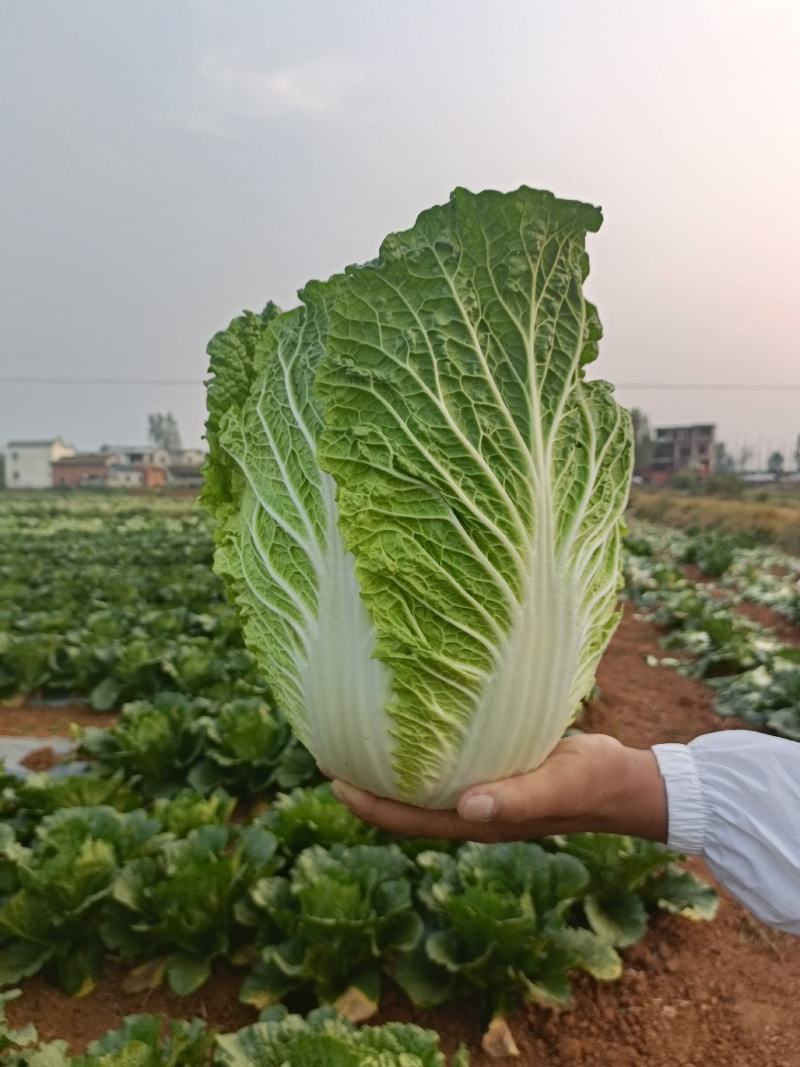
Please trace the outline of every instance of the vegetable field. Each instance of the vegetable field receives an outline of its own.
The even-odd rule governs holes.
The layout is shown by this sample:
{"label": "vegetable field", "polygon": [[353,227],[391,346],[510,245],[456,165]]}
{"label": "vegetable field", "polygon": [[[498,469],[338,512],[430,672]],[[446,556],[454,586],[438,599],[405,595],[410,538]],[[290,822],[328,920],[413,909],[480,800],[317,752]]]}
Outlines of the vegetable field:
{"label": "vegetable field", "polygon": [[[241,638],[239,624],[212,569],[208,524],[190,500],[5,494],[0,507],[0,735],[72,739],[66,757],[35,753],[27,776],[5,772],[0,784],[0,1059],[20,1067],[112,1067],[123,1064],[392,1065],[486,1064],[516,1052],[524,1064],[792,1064],[800,980],[800,944],[761,927],[715,887],[708,872],[642,840],[588,834],[495,846],[391,838],[361,824],[335,801],[308,753],[294,737]],[[694,533],[634,522],[626,540],[626,608],[578,727],[640,746],[687,739],[710,730],[746,726],[800,739],[800,562],[738,534]]]}

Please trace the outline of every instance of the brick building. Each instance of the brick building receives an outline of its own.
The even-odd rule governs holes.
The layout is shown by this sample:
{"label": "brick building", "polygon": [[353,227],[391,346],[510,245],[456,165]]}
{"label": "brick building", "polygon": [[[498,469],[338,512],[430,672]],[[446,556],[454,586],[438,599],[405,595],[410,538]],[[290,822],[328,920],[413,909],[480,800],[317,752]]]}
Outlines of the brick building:
{"label": "brick building", "polygon": [[52,463],[52,486],[62,488],[76,488],[107,485],[110,470],[112,466],[119,463],[119,457],[109,453],[79,453],[72,456],[62,458]]}
{"label": "brick building", "polygon": [[711,424],[696,424],[655,428],[653,460],[646,475],[647,480],[659,484],[667,481],[676,474],[682,472],[691,472],[704,477],[712,473],[714,468],[715,425]]}

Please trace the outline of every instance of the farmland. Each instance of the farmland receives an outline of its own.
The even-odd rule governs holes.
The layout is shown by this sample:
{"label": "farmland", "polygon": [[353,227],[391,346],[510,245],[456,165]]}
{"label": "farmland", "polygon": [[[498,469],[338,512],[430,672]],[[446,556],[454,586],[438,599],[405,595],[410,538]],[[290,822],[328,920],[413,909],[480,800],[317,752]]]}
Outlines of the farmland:
{"label": "farmland", "polygon": [[[361,825],[334,801],[308,753],[294,740],[241,639],[236,617],[211,569],[211,540],[205,521],[188,500],[5,495],[0,510],[0,733],[72,737],[82,773],[3,778],[0,836],[0,979],[23,992],[4,1009],[14,1029],[35,1022],[43,1042],[66,1041],[75,1054],[102,1038],[87,1067],[134,1037],[102,1037],[134,1012],[203,1022],[177,1029],[171,1040],[184,1059],[146,1062],[203,1063],[292,1028],[266,1005],[282,1002],[297,1013],[332,1003],[357,1024],[414,1023],[439,1031],[448,1057],[464,1042],[475,1065],[493,1062],[487,1050],[519,1048],[522,1063],[789,1063],[793,1008],[800,993],[800,946],[760,926],[724,894],[720,903],[701,864],[680,865],[662,847],[634,840],[585,835],[517,845],[477,846],[392,839]],[[800,594],[796,559],[737,534],[692,533],[636,522],[627,537],[625,617],[601,665],[596,692],[578,726],[641,746],[744,725],[800,740]],[[351,1031],[315,1015],[303,1040],[336,1040],[344,1047],[394,1041],[396,1051],[421,1040],[416,1031]],[[435,1064],[433,1045],[415,1062]],[[213,1030],[231,1035],[214,1051]]]}

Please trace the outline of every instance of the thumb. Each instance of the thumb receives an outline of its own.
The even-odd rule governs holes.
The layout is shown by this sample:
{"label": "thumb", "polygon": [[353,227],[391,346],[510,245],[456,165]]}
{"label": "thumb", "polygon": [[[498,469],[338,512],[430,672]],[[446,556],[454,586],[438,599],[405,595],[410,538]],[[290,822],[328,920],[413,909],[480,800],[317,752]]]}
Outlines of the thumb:
{"label": "thumb", "polygon": [[472,786],[461,795],[457,807],[458,815],[467,822],[478,822],[520,823],[536,818],[545,817],[552,813],[554,794],[553,775],[546,764],[534,771],[489,783]]}

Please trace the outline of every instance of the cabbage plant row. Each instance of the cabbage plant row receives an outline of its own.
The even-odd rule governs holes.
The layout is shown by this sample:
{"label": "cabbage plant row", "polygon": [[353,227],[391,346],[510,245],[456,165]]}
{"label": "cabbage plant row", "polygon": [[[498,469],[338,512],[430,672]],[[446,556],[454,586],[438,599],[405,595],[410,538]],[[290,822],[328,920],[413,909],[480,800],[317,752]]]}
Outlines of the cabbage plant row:
{"label": "cabbage plant row", "polygon": [[4,787],[0,847],[0,982],[6,987],[42,970],[71,994],[87,994],[98,980],[108,955],[129,963],[128,989],[145,990],[166,982],[178,994],[191,994],[209,979],[215,962],[225,959],[243,968],[242,1000],[262,1010],[302,992],[360,1022],[376,1013],[387,978],[401,987],[415,1004],[426,1007],[477,994],[496,1029],[507,1013],[526,1000],[563,1008],[571,1001],[570,976],[581,970],[600,980],[617,979],[623,967],[619,951],[644,936],[650,915],[659,909],[697,919],[714,916],[715,892],[679,865],[663,846],[630,838],[588,833],[534,843],[487,845],[392,839],[357,821],[322,784],[282,794],[247,823],[232,821],[235,800],[221,790],[206,794],[185,790],[146,803],[121,778],[87,775],[61,779],[42,776]]}
{"label": "cabbage plant row", "polygon": [[[721,716],[737,716],[756,728],[766,728],[783,737],[800,741],[800,647],[783,642],[773,631],[750,620],[736,609],[741,598],[761,603],[795,621],[799,592],[794,577],[797,561],[771,551],[740,546],[734,538],[720,534],[688,535],[682,532],[636,524],[627,539],[626,582],[628,593],[666,632],[662,644],[680,655],[655,661],[707,680],[716,690],[715,709]],[[693,562],[705,573],[724,580],[722,585],[702,585],[688,579],[682,567]]]}
{"label": "cabbage plant row", "polygon": [[[7,1025],[5,1006],[19,991],[0,995],[0,1052],[6,1067],[287,1067],[320,1067],[322,1063],[345,1067],[446,1067],[446,1060],[439,1046],[438,1034],[413,1025],[394,1023],[357,1029],[330,1009],[316,1009],[305,1020],[280,1008],[265,1009],[259,1021],[234,1033],[217,1034],[200,1019],[189,1021],[171,1021],[165,1034],[161,1016],[140,1014],[127,1017],[121,1027],[90,1043],[84,1054],[71,1056],[65,1041],[41,1042],[34,1026],[14,1030]],[[462,1048],[449,1062],[452,1067],[468,1067],[468,1056]]]}
{"label": "cabbage plant row", "polygon": [[24,695],[84,698],[97,710],[115,709],[127,700],[149,697],[165,689],[226,699],[263,694],[265,689],[243,644],[238,623],[211,568],[211,539],[205,522],[187,502],[159,501],[134,502],[83,496],[61,499],[46,497],[16,499],[6,493],[0,518],[0,699]]}

